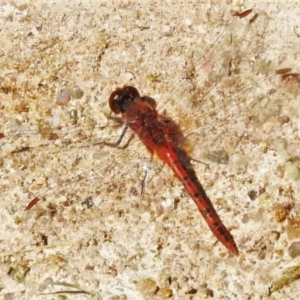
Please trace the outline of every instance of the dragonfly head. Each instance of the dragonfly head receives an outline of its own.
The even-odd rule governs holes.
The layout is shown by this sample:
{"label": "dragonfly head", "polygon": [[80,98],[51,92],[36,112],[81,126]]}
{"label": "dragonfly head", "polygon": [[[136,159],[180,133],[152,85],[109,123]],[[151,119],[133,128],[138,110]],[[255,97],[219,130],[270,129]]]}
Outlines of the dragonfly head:
{"label": "dragonfly head", "polygon": [[140,95],[138,91],[135,87],[131,86],[125,86],[121,88],[117,88],[114,92],[113,91],[109,98],[109,105],[112,112],[116,114],[122,113],[126,113],[125,112],[128,106],[131,102],[135,101],[136,98],[140,98]]}

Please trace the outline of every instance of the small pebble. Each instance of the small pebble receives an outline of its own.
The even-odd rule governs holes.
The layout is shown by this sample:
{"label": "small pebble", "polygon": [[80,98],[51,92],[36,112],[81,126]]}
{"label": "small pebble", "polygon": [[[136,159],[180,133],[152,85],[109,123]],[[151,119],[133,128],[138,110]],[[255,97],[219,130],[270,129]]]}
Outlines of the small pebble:
{"label": "small pebble", "polygon": [[79,86],[75,85],[75,86],[71,88],[71,97],[74,99],[78,99],[82,98],[83,94],[84,94],[82,90],[81,90]]}
{"label": "small pebble", "polygon": [[300,255],[300,241],[296,241],[298,242],[293,242],[288,249],[288,252],[291,258],[294,258]]}
{"label": "small pebble", "polygon": [[274,215],[275,221],[279,223],[284,221],[285,220],[287,216],[287,212],[285,208],[281,206],[277,206],[273,208]]}
{"label": "small pebble", "polygon": [[71,98],[71,90],[67,88],[62,89],[57,95],[56,98],[56,104],[59,105],[67,105]]}

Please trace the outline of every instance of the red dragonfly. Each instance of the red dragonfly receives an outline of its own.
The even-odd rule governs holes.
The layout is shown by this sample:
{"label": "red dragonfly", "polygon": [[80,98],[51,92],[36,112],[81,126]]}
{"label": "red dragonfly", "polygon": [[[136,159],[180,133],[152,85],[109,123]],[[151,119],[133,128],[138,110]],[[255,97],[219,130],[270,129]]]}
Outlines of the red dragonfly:
{"label": "red dragonfly", "polygon": [[154,153],[171,168],[176,176],[182,183],[194,201],[212,231],[221,243],[231,252],[237,256],[238,250],[233,238],[220,219],[211,202],[201,185],[190,163],[187,155],[183,148],[180,146],[180,142],[182,134],[180,130],[172,120],[158,114],[155,100],[147,96],[141,96],[136,88],[131,86],[124,86],[123,88],[119,88],[111,94],[109,101],[109,105],[113,113],[117,114],[121,114],[125,124],[134,131],[153,156]]}
{"label": "red dragonfly", "polygon": [[[154,99],[147,96],[140,96],[136,88],[128,85],[113,92],[109,99],[110,108],[116,114],[121,113],[124,123],[133,130],[144,144],[151,154],[155,154],[172,169],[174,173],[179,179],[195,202],[198,208],[212,231],[221,243],[232,253],[238,255],[238,250],[235,241],[220,219],[210,200],[199,182],[191,165],[190,160],[182,145],[182,135],[181,130],[172,119],[158,113]],[[201,67],[209,69],[218,60],[217,51],[223,45],[215,43],[205,55]],[[221,93],[208,81],[206,86],[203,87],[204,93],[197,91],[199,98],[204,98],[196,105],[202,104],[208,107],[213,104],[206,103],[209,94],[212,97],[214,92]],[[224,83],[228,86],[236,84],[231,78],[234,72],[238,72],[233,60],[227,58],[222,55],[223,64],[229,66],[227,76],[231,79]],[[268,79],[265,74],[253,85],[240,87],[238,94],[241,98],[256,84],[263,84],[269,80],[273,80],[274,76],[272,74]],[[245,23],[252,24],[258,15],[251,10],[248,10],[234,15],[240,19],[243,19],[250,15],[249,20]],[[44,194],[35,197],[27,206],[26,210],[30,209],[39,202]],[[58,189],[62,186],[69,184],[69,181],[64,184],[54,186],[52,190]],[[179,85],[175,90],[173,94],[179,93],[183,86]],[[81,174],[78,178],[75,178],[75,182],[82,178],[85,174]],[[6,134],[0,132],[0,138],[5,138]],[[42,129],[40,133],[49,133],[50,131]],[[239,22],[234,22],[232,27],[239,26]],[[290,70],[285,70],[278,73],[286,73]],[[189,133],[183,130],[184,135]],[[211,107],[207,114],[211,113]],[[223,38],[221,33],[219,39]],[[22,148],[23,151],[28,149]],[[47,195],[49,191],[45,193]]]}

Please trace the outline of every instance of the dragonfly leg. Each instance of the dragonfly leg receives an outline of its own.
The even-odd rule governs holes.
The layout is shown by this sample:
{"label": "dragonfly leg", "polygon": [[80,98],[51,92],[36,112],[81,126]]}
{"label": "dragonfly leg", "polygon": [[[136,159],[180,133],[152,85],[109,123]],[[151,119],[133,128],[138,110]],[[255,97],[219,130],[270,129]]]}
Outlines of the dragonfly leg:
{"label": "dragonfly leg", "polygon": [[103,145],[103,144],[110,147],[115,148],[122,149],[126,149],[129,145],[134,136],[133,133],[128,140],[125,145],[121,146],[120,145],[127,131],[128,127],[129,126],[125,126],[118,140],[114,143],[104,142],[95,143],[92,145],[99,145],[99,144]]}
{"label": "dragonfly leg", "polygon": [[141,197],[145,196],[144,195],[144,192],[147,184],[147,180],[149,167],[151,167],[152,163],[153,155],[151,155],[151,157],[149,161],[144,164],[143,165],[143,177],[141,183]]}

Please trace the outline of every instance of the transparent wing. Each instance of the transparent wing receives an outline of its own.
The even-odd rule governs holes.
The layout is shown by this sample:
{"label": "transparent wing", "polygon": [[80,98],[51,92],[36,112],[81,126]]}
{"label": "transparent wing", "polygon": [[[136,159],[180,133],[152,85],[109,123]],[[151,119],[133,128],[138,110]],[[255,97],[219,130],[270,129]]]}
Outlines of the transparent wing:
{"label": "transparent wing", "polygon": [[267,37],[268,30],[270,30],[270,17],[263,11],[253,9],[248,15],[242,18],[236,17],[220,35],[216,41],[209,46],[204,46],[206,53],[194,48],[189,52],[186,72],[187,76],[180,78],[163,98],[160,108],[180,123],[181,127],[187,138],[187,146],[193,150],[192,156],[199,159],[207,158],[217,162],[227,162],[233,154],[245,154],[245,150],[248,148],[247,156],[251,157],[251,147],[256,143],[269,144],[282,134],[281,128],[289,119],[288,115],[295,103],[295,96],[298,92],[297,79],[297,70],[285,69],[280,69],[282,65],[286,67],[286,62],[273,59],[273,53],[268,51],[270,42]]}

